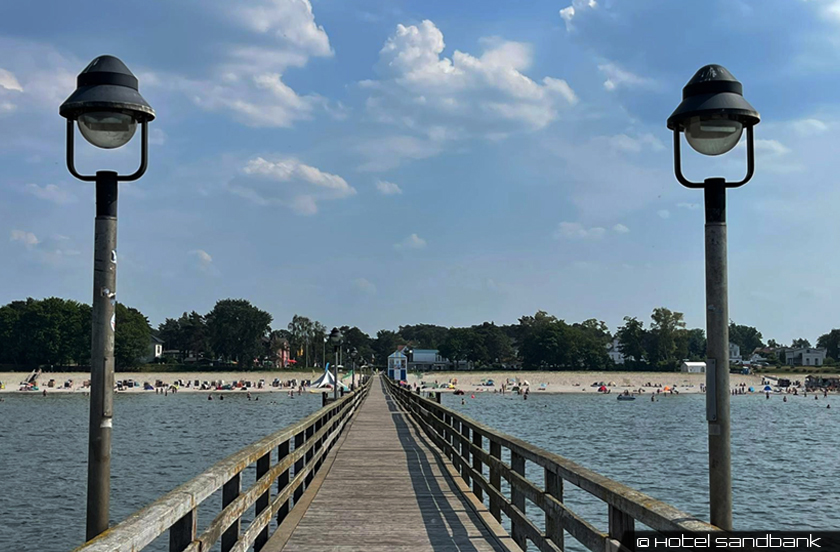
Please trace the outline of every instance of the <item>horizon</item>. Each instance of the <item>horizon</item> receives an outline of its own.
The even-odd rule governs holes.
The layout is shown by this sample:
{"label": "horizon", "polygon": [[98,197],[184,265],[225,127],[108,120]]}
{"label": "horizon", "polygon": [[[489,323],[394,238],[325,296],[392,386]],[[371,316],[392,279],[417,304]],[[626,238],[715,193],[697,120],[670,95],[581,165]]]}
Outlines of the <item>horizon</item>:
{"label": "horizon", "polygon": [[[839,134],[836,1],[720,0],[675,6],[666,0],[648,0],[632,4],[571,0],[524,5],[366,0],[347,5],[321,0],[258,0],[246,5],[192,1],[161,7],[135,1],[114,6],[97,4],[97,36],[91,39],[86,9],[38,1],[0,6],[0,122],[0,256],[0,302],[56,296],[91,304],[94,186],[74,180],[64,165],[64,125],[57,108],[75,88],[75,76],[97,55],[108,53],[121,58],[139,79],[141,92],[158,114],[151,124],[149,171],[138,183],[120,184],[118,299],[145,314],[155,326],[186,311],[208,312],[221,297],[242,297],[284,322],[299,313],[332,328],[350,320],[367,334],[419,323],[461,328],[486,322],[510,324],[541,309],[570,323],[596,318],[615,331],[629,315],[647,323],[658,305],[684,313],[687,328],[705,328],[702,192],[682,188],[674,177],[670,135],[664,121],[681,99],[682,87],[703,64],[721,63],[744,85],[744,96],[763,116],[756,133],[756,175],[749,184],[728,194],[729,319],[785,344],[804,336],[812,342],[832,329],[840,300],[830,283],[840,275],[840,262],[826,245],[840,230],[835,211],[840,192],[832,183],[838,165],[830,148]],[[115,151],[98,151],[76,138],[79,169],[136,168],[138,139]],[[744,142],[716,160],[686,153],[686,173],[693,177],[743,174]],[[125,25],[124,10],[131,10],[136,26]]]}

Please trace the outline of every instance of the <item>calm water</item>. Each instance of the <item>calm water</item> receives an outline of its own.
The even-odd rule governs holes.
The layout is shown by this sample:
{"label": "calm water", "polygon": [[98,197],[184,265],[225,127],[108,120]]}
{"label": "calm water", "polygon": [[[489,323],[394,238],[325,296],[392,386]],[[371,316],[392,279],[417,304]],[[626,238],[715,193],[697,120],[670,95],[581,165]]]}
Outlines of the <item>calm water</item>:
{"label": "calm water", "polygon": [[[642,399],[622,403],[612,396],[544,395],[533,393],[527,401],[518,396],[489,394],[468,398],[462,406],[459,397],[444,396],[444,404],[484,423],[566,457],[593,470],[708,521],[709,516],[705,395],[668,396],[655,403]],[[735,530],[784,529],[840,529],[840,409],[840,397],[789,397],[785,404],[780,396],[732,396],[732,433],[734,520]],[[568,483],[565,487],[567,504],[601,530],[607,530],[606,505]],[[528,463],[528,478],[543,485],[541,469]],[[530,519],[539,521],[542,513],[527,502]]]}
{"label": "calm water", "polygon": [[[656,403],[643,400],[619,403],[613,396],[533,395],[528,399],[484,393],[461,405],[459,397],[445,396],[444,403],[469,416],[538,445],[707,520],[708,514],[704,396],[667,397]],[[784,404],[779,396],[732,397],[735,522],[737,529],[839,529],[840,525],[840,397],[821,399],[792,397]],[[210,402],[203,394],[116,396],[111,519],[118,521],[243,446],[316,410],[320,405],[319,395],[305,395],[291,399],[281,393],[263,394],[256,403],[238,395]],[[86,473],[88,399],[79,395],[24,396],[6,394],[0,408],[5,433],[0,434],[0,473],[4,474],[0,499],[0,551],[67,551],[83,541]],[[566,502],[596,526],[606,529],[606,506],[567,484]],[[219,497],[211,497],[213,513],[199,514],[200,526],[218,511]],[[527,475],[542,484],[542,475],[533,469]],[[254,476],[246,473],[244,481],[252,481]]]}

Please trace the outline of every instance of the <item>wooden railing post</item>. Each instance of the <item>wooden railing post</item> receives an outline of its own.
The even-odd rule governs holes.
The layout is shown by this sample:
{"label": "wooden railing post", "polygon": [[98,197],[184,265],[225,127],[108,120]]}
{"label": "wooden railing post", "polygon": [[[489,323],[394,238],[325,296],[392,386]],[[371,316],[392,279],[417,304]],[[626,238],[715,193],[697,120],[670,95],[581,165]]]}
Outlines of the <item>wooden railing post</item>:
{"label": "wooden railing post", "polygon": [[[564,536],[562,523],[556,517],[552,516],[546,510],[545,521],[546,536],[550,539],[562,550],[564,549]],[[553,472],[546,468],[545,471],[545,488],[546,494],[551,496],[563,503],[563,481],[561,477]]]}
{"label": "wooden railing post", "polygon": [[[483,463],[479,455],[473,454],[473,468],[478,474],[483,476]],[[483,501],[483,492],[481,487],[476,479],[473,479],[473,492],[479,501]],[[472,443],[478,448],[482,448],[482,437],[480,433],[473,428],[472,437]]]}
{"label": "wooden railing post", "polygon": [[[277,481],[277,493],[280,494],[288,486],[290,479],[290,473],[288,469],[280,474]],[[281,443],[278,447],[278,463],[283,461],[289,454],[290,450],[290,441],[288,440]],[[278,510],[277,519],[278,527],[289,513],[289,499],[282,504]]]}
{"label": "wooden railing post", "polygon": [[469,446],[470,438],[470,429],[467,424],[461,423],[461,434],[463,438],[460,443],[460,447],[461,455],[464,461],[461,470],[462,477],[467,485],[469,486],[471,479],[469,475],[470,456],[471,457]]}
{"label": "wooden railing post", "polygon": [[[256,465],[256,481],[258,481],[269,471],[271,462],[271,449],[258,459]],[[259,515],[262,511],[268,507],[270,500],[270,491],[271,487],[269,486],[264,493],[257,498],[255,504],[255,517]],[[268,540],[268,525],[266,525],[255,538],[254,543],[254,552],[259,552]]]}
{"label": "wooden railing post", "polygon": [[[496,491],[501,492],[501,470],[496,466],[490,466],[490,484]],[[497,521],[501,521],[501,512],[499,500],[495,495],[490,495],[490,512]],[[501,462],[502,448],[500,443],[490,438],[490,455]]]}
{"label": "wooden railing post", "polygon": [[613,506],[609,504],[608,508],[609,528],[609,534],[610,538],[616,540],[629,549],[632,549],[634,537],[635,521],[633,517]]}
{"label": "wooden railing post", "polygon": [[[296,506],[304,492],[304,485],[301,481],[295,489],[293,495],[295,507]],[[295,435],[294,440],[295,450],[297,450],[304,445],[305,436],[304,431]],[[294,473],[296,476],[303,471],[305,461],[303,457],[299,457],[294,464]]]}
{"label": "wooden railing post", "polygon": [[[314,476],[311,464],[317,444],[314,445],[305,452],[305,459],[304,466],[310,470],[305,479],[305,486],[308,488]],[[316,428],[320,429],[321,419],[319,419],[315,424],[315,426],[309,426],[305,431],[305,443],[309,443],[312,439]]]}
{"label": "wooden railing post", "polygon": [[197,510],[191,510],[171,527],[169,531],[170,539],[169,552],[181,552],[189,546],[196,537],[197,529]]}
{"label": "wooden railing post", "polygon": [[[224,484],[222,494],[222,508],[227,507],[235,499],[239,496],[241,488],[241,474],[237,472],[228,482]],[[238,540],[240,532],[240,519],[238,519],[222,534],[221,543],[221,552],[229,552]]]}
{"label": "wooden railing post", "polygon": [[[525,495],[518,489],[513,480],[510,480],[512,505],[518,509],[525,515]],[[525,475],[525,458],[512,449],[511,452],[511,467],[512,471],[524,477]],[[525,536],[521,529],[514,519],[511,519],[512,537],[515,543],[525,552],[527,545]]]}
{"label": "wooden railing post", "polygon": [[[443,413],[442,420],[444,425],[442,435],[444,442],[451,442],[450,432],[451,422],[451,416],[445,413]],[[448,448],[445,451],[446,456],[452,461],[452,455]]]}

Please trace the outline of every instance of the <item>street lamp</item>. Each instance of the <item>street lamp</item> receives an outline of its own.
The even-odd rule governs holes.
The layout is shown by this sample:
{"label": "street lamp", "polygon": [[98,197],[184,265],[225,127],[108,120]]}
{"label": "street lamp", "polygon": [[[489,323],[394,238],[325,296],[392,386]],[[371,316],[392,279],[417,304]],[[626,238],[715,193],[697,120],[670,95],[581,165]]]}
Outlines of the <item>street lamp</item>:
{"label": "street lamp", "polygon": [[323,340],[322,357],[322,367],[326,367],[325,355],[326,345],[329,339],[328,336],[324,336]]}
{"label": "street lamp", "polygon": [[352,360],[353,368],[353,374],[351,382],[353,389],[355,389],[356,369],[357,364],[356,361],[358,354],[358,350],[354,347],[351,351],[350,355]]}
{"label": "street lamp", "polygon": [[333,368],[334,382],[334,399],[338,399],[338,363],[337,365],[338,354],[343,336],[338,328],[334,327],[331,332],[329,338],[334,347],[334,364]]}
{"label": "street lamp", "polygon": [[[77,77],[77,88],[60,107],[59,114],[67,119],[66,160],[69,172],[80,181],[95,182],[96,203],[92,321],[90,418],[86,539],[90,540],[107,529],[109,522],[110,466],[113,409],[116,278],[117,182],[138,180],[146,172],[148,153],[148,123],[155,118],[155,113],[138,91],[138,80],[119,58],[106,55],[95,58]],[[90,144],[103,149],[120,148],[131,140],[139,123],[141,127],[141,159],[139,168],[132,174],[120,175],[113,171],[99,171],[94,175],[82,175],[77,172],[74,162],[74,122],[78,123],[81,134]]]}
{"label": "street lamp", "polygon": [[[674,161],[676,178],[685,188],[703,188],[705,200],[706,321],[707,325],[706,401],[709,442],[709,464],[711,523],[725,530],[732,530],[732,505],[729,374],[729,335],[725,198],[726,188],[737,188],[747,183],[754,174],[754,141],[753,128],[760,120],[759,114],[742,96],[742,84],[720,65],[707,65],[699,70],[683,89],[683,100],[667,121],[667,127],[674,131]],[[739,182],[728,182],[723,178],[708,178],[702,183],[688,181],[682,174],[680,154],[680,132],[684,132],[690,146],[703,155],[714,156],[726,153],[736,146],[745,128],[747,137],[747,175]]]}

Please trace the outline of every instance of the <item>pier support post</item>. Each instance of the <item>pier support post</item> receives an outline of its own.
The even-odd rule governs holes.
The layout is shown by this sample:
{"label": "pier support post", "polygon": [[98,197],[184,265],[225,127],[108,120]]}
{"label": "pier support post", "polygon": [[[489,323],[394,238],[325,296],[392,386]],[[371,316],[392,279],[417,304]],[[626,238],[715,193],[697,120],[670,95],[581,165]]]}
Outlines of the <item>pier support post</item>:
{"label": "pier support post", "polygon": [[[258,481],[270,470],[271,458],[271,452],[270,450],[257,460],[256,469],[256,481]],[[261,496],[257,498],[255,506],[255,516],[257,516],[269,506],[270,498],[270,486]],[[269,528],[267,524],[260,532],[255,539],[253,546],[255,552],[259,552],[265,545],[268,540],[268,534]]]}
{"label": "pier support post", "polygon": [[[518,509],[524,517],[526,512],[525,503],[525,496],[523,492],[519,490],[511,479],[511,499],[512,505]],[[525,458],[511,449],[511,470],[525,478]],[[525,534],[521,531],[518,523],[512,519],[511,521],[512,533],[512,537],[515,543],[525,552],[527,545]]]}
{"label": "pier support post", "polygon": [[[490,466],[490,484],[492,488],[501,493],[501,470],[495,466]],[[495,495],[490,495],[490,512],[497,521],[501,522],[501,512],[499,500]],[[490,455],[501,462],[502,452],[501,444],[494,440],[490,439]]]}
{"label": "pier support post", "polygon": [[98,171],[95,178],[96,192],[96,205],[91,348],[91,381],[88,458],[86,540],[90,540],[108,529],[109,522],[111,437],[113,413],[115,312],[116,308],[116,275],[117,261],[116,254],[117,232],[117,173],[110,171]]}
{"label": "pier support post", "polygon": [[[289,485],[290,477],[290,473],[288,469],[280,474],[277,481],[277,494],[279,495]],[[278,463],[282,462],[289,454],[290,450],[290,441],[286,440],[278,446]],[[287,500],[279,507],[277,515],[277,524],[279,526],[289,513],[289,501]]]}
{"label": "pier support post", "polygon": [[[241,489],[241,474],[237,473],[229,481],[224,484],[222,492],[222,508],[224,509],[240,495]],[[222,534],[221,543],[221,552],[229,552],[239,539],[240,533],[240,519],[238,519]]]}
{"label": "pier support post", "polygon": [[732,495],[730,425],[729,356],[729,327],[728,304],[726,206],[725,198],[726,182],[718,177],[705,180],[705,243],[707,347],[706,394],[709,447],[710,523],[725,530],[732,531]]}
{"label": "pier support post", "polygon": [[[565,550],[563,526],[559,519],[546,513],[545,520],[546,535],[560,550]],[[548,469],[545,469],[545,487],[546,493],[560,502],[563,502],[563,481],[561,477]]]}

